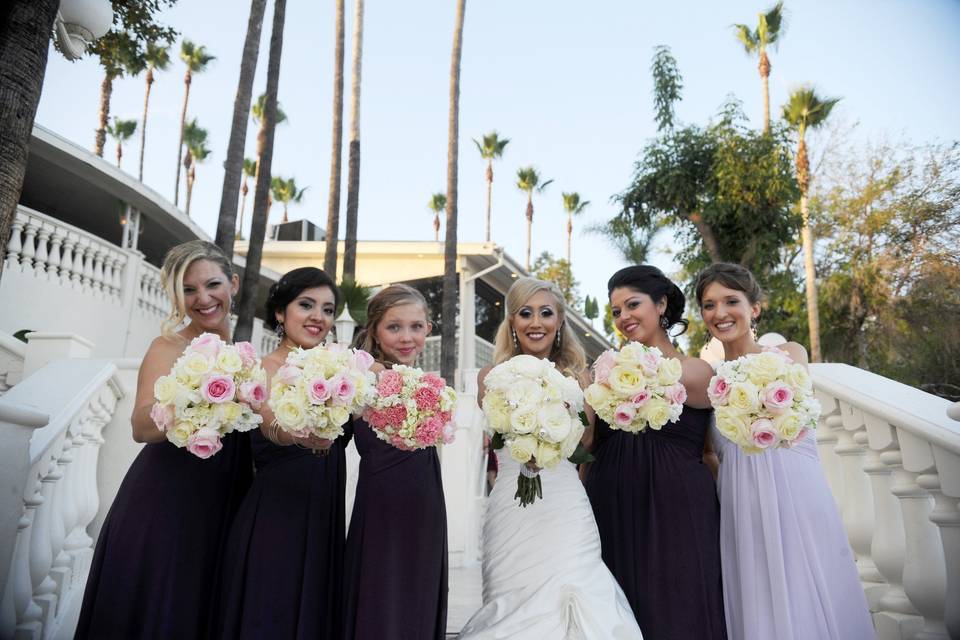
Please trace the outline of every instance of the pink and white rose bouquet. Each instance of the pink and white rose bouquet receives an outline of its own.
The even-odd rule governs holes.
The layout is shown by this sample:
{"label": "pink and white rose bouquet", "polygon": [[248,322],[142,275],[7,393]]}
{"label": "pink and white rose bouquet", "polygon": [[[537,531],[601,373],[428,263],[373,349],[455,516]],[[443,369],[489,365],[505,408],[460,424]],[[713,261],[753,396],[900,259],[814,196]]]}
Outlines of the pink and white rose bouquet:
{"label": "pink and white rose bouquet", "polygon": [[410,451],[453,442],[455,429],[453,414],[457,401],[456,392],[434,373],[424,373],[421,369],[402,365],[396,365],[379,373],[373,399],[362,414],[378,438],[399,449]]}
{"label": "pink and white rose bouquet", "polygon": [[[524,508],[543,495],[539,476],[524,465],[532,460],[538,468],[553,469],[564,459],[571,459],[576,454],[588,456],[579,444],[585,427],[581,414],[583,403],[583,393],[577,381],[557,370],[553,362],[528,355],[518,355],[494,367],[484,379],[485,394],[481,405],[492,434],[491,446],[495,449],[505,447],[512,458],[522,465],[518,482],[516,497]],[[573,463],[587,460],[573,459]]]}
{"label": "pink and white rose bouquet", "polygon": [[585,392],[585,399],[612,429],[636,433],[649,428],[658,430],[668,423],[676,421],[681,413],[687,396],[685,388],[681,383],[682,368],[679,359],[664,357],[659,348],[646,346],[638,342],[630,342],[618,350],[608,350],[601,354],[593,366],[593,383],[588,386]]}
{"label": "pink and white rose bouquet", "polygon": [[820,414],[820,404],[814,397],[812,383],[805,367],[792,361],[787,353],[778,349],[770,349],[758,354],[751,354],[720,364],[708,387],[708,394],[715,409],[717,428],[721,434],[736,444],[746,453],[758,453],[771,448],[793,446],[803,438],[809,429],[815,428]]}
{"label": "pink and white rose bouquet", "polygon": [[154,385],[155,402],[149,416],[170,442],[201,458],[208,458],[222,449],[221,438],[232,431],[248,431],[259,425],[262,419],[256,412],[266,398],[266,376],[253,346],[247,342],[228,344],[214,334],[203,333],[192,341],[175,363],[170,373],[159,378]]}
{"label": "pink and white rose bouquet", "polygon": [[343,426],[351,414],[361,411],[373,396],[376,379],[370,368],[375,359],[364,350],[349,349],[338,343],[327,343],[305,350],[301,348],[291,351],[273,379],[269,404],[280,428],[297,437],[312,435],[332,440],[344,433]]}

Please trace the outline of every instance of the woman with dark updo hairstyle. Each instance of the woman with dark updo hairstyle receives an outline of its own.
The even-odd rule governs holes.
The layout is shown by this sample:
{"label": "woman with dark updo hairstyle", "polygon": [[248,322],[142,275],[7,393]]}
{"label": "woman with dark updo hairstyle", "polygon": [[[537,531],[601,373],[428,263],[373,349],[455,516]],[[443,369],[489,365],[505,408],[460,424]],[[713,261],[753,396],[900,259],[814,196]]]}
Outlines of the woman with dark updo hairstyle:
{"label": "woman with dark updo hairstyle", "polygon": [[[331,441],[315,437],[297,438],[280,429],[267,402],[260,411],[264,419],[259,430],[251,433],[256,476],[232,526],[223,564],[223,585],[218,636],[225,638],[339,638],[342,632],[342,589],[345,534],[345,448],[351,433]],[[290,271],[271,287],[266,304],[265,324],[281,337],[279,347],[262,359],[269,378],[275,375],[292,349],[309,349],[322,343],[333,326],[340,294],[332,279],[321,269],[306,267]]]}
{"label": "woman with dark updo hairstyle", "polygon": [[681,354],[671,342],[671,329],[686,330],[684,293],[657,268],[649,265],[636,265],[616,271],[607,284],[614,325],[626,338],[660,350],[665,357],[680,359],[687,398],[680,418],[658,430],[648,429],[637,434],[611,428],[598,417],[591,437],[595,461],[586,473],[586,488],[597,520],[603,559],[624,590],[645,638],[726,638],[719,553],[719,511],[712,471],[715,458],[706,441],[713,414],[706,390],[713,371],[705,361]]}

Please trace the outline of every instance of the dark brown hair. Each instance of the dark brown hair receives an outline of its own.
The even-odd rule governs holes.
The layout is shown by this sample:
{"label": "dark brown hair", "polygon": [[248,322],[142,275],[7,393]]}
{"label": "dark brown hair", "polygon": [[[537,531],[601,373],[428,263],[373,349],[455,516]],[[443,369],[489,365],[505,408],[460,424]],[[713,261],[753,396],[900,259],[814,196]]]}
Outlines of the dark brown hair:
{"label": "dark brown hair", "polygon": [[698,276],[695,287],[695,293],[698,305],[702,307],[703,296],[706,289],[710,284],[718,283],[727,288],[743,292],[751,304],[758,304],[762,301],[763,293],[752,273],[747,269],[739,264],[719,262],[706,267]]}

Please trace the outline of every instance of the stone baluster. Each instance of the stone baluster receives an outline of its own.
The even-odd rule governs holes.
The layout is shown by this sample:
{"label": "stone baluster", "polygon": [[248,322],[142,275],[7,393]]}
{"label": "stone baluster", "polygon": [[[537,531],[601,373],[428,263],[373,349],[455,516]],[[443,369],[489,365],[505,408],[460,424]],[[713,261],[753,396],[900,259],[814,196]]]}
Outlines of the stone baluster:
{"label": "stone baluster", "polygon": [[74,289],[82,289],[83,285],[84,263],[84,257],[86,249],[87,239],[78,235],[73,248],[73,263],[71,271],[71,282]]}
{"label": "stone baluster", "polygon": [[61,245],[65,237],[65,232],[63,228],[55,225],[52,230],[47,270],[47,280],[51,282],[58,282],[62,256],[61,255]]}
{"label": "stone baluster", "polygon": [[841,461],[843,476],[843,520],[851,545],[857,558],[858,573],[865,590],[871,611],[876,611],[878,602],[886,590],[882,577],[875,566],[870,555],[874,521],[872,494],[868,476],[863,472],[866,450],[867,435],[862,410],[842,400],[839,404],[843,428],[838,435],[839,440],[835,450]]}
{"label": "stone baluster", "polygon": [[816,439],[820,461],[832,492],[842,512],[844,502],[843,495],[842,471],[840,459],[834,449],[838,441],[837,433],[843,429],[842,420],[837,399],[823,391],[817,390],[816,395],[821,404],[821,415],[816,432]]}
{"label": "stone baluster", "polygon": [[36,253],[35,237],[39,226],[38,222],[32,217],[28,217],[24,226],[24,238],[20,258],[20,270],[23,272],[30,272],[33,268],[33,260]]}
{"label": "stone baluster", "polygon": [[87,238],[84,244],[83,251],[82,289],[92,291],[94,290],[94,254],[96,249],[91,239]]}
{"label": "stone baluster", "polygon": [[111,262],[113,277],[111,285],[114,297],[119,301],[123,301],[123,295],[124,271],[126,263],[125,255],[118,253],[113,255]]}
{"label": "stone baluster", "polygon": [[24,224],[24,220],[18,212],[13,221],[11,227],[11,235],[6,248],[5,267],[8,270],[19,264],[20,255],[22,251],[22,240],[21,235]]}
{"label": "stone baluster", "polygon": [[54,597],[58,606],[52,611],[53,615],[57,615],[63,603],[62,597],[68,591],[71,568],[71,558],[64,552],[64,541],[68,530],[66,521],[71,511],[75,510],[71,488],[69,484],[70,466],[74,456],[72,439],[68,431],[64,436],[59,454],[54,461],[50,475],[53,485],[51,497],[51,530],[50,541],[53,560],[49,574],[55,586]]}
{"label": "stone baluster", "polygon": [[63,244],[63,252],[59,277],[60,283],[65,286],[72,285],[74,268],[74,251],[77,239],[75,233],[67,232],[64,237]]}
{"label": "stone baluster", "polygon": [[30,560],[30,573],[33,586],[34,599],[43,611],[42,621],[44,628],[48,628],[54,617],[56,601],[56,584],[49,575],[53,564],[52,525],[54,516],[52,498],[54,485],[60,478],[56,471],[56,463],[52,461],[44,461],[45,469],[40,479],[39,488],[41,500],[37,510],[31,537]]}
{"label": "stone baluster", "polygon": [[936,473],[930,445],[926,440],[898,427],[897,436],[902,451],[904,472],[892,489],[893,493],[899,498],[906,538],[906,550],[903,577],[904,590],[911,603],[923,617],[923,628],[912,640],[946,639],[947,635],[944,620],[946,581],[945,565],[942,544],[936,527],[931,526],[930,516],[933,512],[934,502],[930,493],[918,482],[924,475]]}
{"label": "stone baluster", "polygon": [[37,235],[37,246],[34,264],[34,271],[37,277],[45,276],[48,265],[49,254],[48,245],[49,239],[52,229],[51,225],[40,222]]}
{"label": "stone baluster", "polygon": [[934,444],[932,450],[937,473],[921,475],[917,479],[918,484],[932,493],[934,500],[934,509],[929,518],[938,527],[943,547],[946,572],[946,588],[944,617],[945,625],[951,638],[960,638],[960,510],[958,502],[960,495],[960,456]]}
{"label": "stone baluster", "polygon": [[91,277],[92,287],[95,293],[99,297],[106,297],[104,286],[104,252],[102,247],[98,244],[91,246],[93,255],[92,260],[92,270]]}
{"label": "stone baluster", "polygon": [[24,500],[24,510],[18,522],[16,540],[4,594],[4,599],[0,609],[4,616],[1,628],[5,634],[14,635],[10,632],[14,629],[28,637],[40,637],[42,630],[43,611],[33,598],[33,586],[31,581],[30,560],[31,537],[37,508],[42,502],[40,495],[31,491],[30,498]]}

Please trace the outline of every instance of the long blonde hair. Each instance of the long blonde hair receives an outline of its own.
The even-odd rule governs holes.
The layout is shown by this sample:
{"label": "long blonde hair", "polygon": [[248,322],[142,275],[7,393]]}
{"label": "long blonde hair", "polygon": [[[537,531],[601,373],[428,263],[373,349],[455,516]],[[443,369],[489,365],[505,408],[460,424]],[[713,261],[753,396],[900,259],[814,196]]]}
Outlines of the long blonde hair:
{"label": "long blonde hair", "polygon": [[393,284],[379,291],[369,300],[367,308],[367,320],[365,324],[355,337],[352,346],[367,351],[378,361],[384,364],[396,364],[391,361],[386,360],[375,338],[377,327],[389,309],[406,304],[421,304],[429,323],[429,309],[425,298],[421,292],[411,286],[403,284]]}
{"label": "long blonde hair", "polygon": [[201,240],[193,240],[174,246],[166,253],[160,273],[161,283],[173,307],[162,325],[162,334],[170,337],[187,315],[183,290],[183,280],[186,272],[194,261],[201,260],[209,260],[220,267],[228,281],[234,276],[232,266],[221,249],[212,243]]}
{"label": "long blonde hair", "polygon": [[565,304],[562,294],[555,283],[528,277],[521,277],[508,290],[505,301],[505,316],[497,331],[494,347],[494,364],[499,364],[521,353],[519,346],[513,341],[512,319],[531,297],[542,290],[550,293],[556,301],[557,315],[560,325],[558,332],[560,339],[559,347],[554,340],[549,358],[559,370],[578,379],[586,367],[586,356],[585,351],[579,340],[567,321]]}

